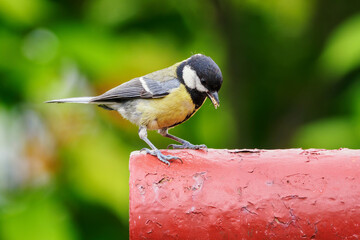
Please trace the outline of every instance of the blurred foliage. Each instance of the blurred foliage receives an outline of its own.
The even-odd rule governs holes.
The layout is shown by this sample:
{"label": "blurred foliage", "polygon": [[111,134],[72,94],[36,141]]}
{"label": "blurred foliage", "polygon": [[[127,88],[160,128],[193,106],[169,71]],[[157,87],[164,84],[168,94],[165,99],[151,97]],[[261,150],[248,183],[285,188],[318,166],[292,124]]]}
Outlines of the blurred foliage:
{"label": "blurred foliage", "polygon": [[[138,137],[137,128],[115,113],[91,106],[77,105],[47,105],[42,103],[50,99],[99,94],[125,81],[168,66],[195,53],[202,53],[212,57],[223,71],[224,85],[220,92],[221,108],[215,111],[208,100],[196,115],[185,123],[173,129],[172,133],[195,143],[204,143],[213,148],[279,148],[292,147],[315,148],[360,148],[360,1],[271,0],[267,1],[253,0],[147,1],[103,0],[79,1],[61,0],[0,0],[0,239],[10,240],[25,239],[47,240],[68,239],[120,239],[128,237],[128,162],[129,154],[146,146]],[[150,140],[163,149],[170,141],[150,132]]]}

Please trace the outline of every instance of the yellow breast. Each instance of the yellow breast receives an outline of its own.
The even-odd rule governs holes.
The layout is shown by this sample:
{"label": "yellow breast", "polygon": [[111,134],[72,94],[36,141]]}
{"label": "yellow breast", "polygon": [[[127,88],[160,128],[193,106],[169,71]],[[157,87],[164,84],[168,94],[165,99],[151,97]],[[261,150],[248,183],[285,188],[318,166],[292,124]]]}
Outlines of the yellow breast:
{"label": "yellow breast", "polygon": [[195,106],[192,101],[191,97],[187,91],[184,85],[180,85],[180,87],[175,89],[168,95],[163,98],[155,99],[144,99],[141,104],[138,105],[137,110],[142,113],[140,125],[146,126],[149,130],[155,130],[169,127],[177,124],[182,122],[189,116],[195,113]]}

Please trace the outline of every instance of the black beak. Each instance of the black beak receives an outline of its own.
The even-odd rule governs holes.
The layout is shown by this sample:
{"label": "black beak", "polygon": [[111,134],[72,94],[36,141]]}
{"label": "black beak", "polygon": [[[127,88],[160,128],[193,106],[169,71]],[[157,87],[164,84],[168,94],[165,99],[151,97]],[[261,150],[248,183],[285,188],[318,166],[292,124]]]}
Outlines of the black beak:
{"label": "black beak", "polygon": [[218,93],[216,92],[207,92],[207,95],[212,102],[215,108],[215,109],[220,106],[219,98],[218,97]]}

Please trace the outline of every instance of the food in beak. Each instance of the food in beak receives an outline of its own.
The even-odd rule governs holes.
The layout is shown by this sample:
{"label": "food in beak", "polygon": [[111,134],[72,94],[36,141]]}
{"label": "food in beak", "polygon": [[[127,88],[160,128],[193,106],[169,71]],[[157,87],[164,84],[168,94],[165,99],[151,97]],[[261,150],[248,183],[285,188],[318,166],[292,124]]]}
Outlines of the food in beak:
{"label": "food in beak", "polygon": [[207,95],[212,102],[215,108],[215,109],[220,106],[218,95],[218,93],[216,92],[207,92]]}

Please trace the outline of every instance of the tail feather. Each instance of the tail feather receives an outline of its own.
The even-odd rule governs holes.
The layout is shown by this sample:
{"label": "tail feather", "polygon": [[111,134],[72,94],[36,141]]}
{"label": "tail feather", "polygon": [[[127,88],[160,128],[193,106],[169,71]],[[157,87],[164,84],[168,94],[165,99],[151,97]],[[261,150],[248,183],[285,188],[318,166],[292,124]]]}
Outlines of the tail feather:
{"label": "tail feather", "polygon": [[47,101],[44,103],[76,103],[89,104],[90,102],[93,98],[94,97],[76,97],[72,98],[70,98],[60,99]]}

